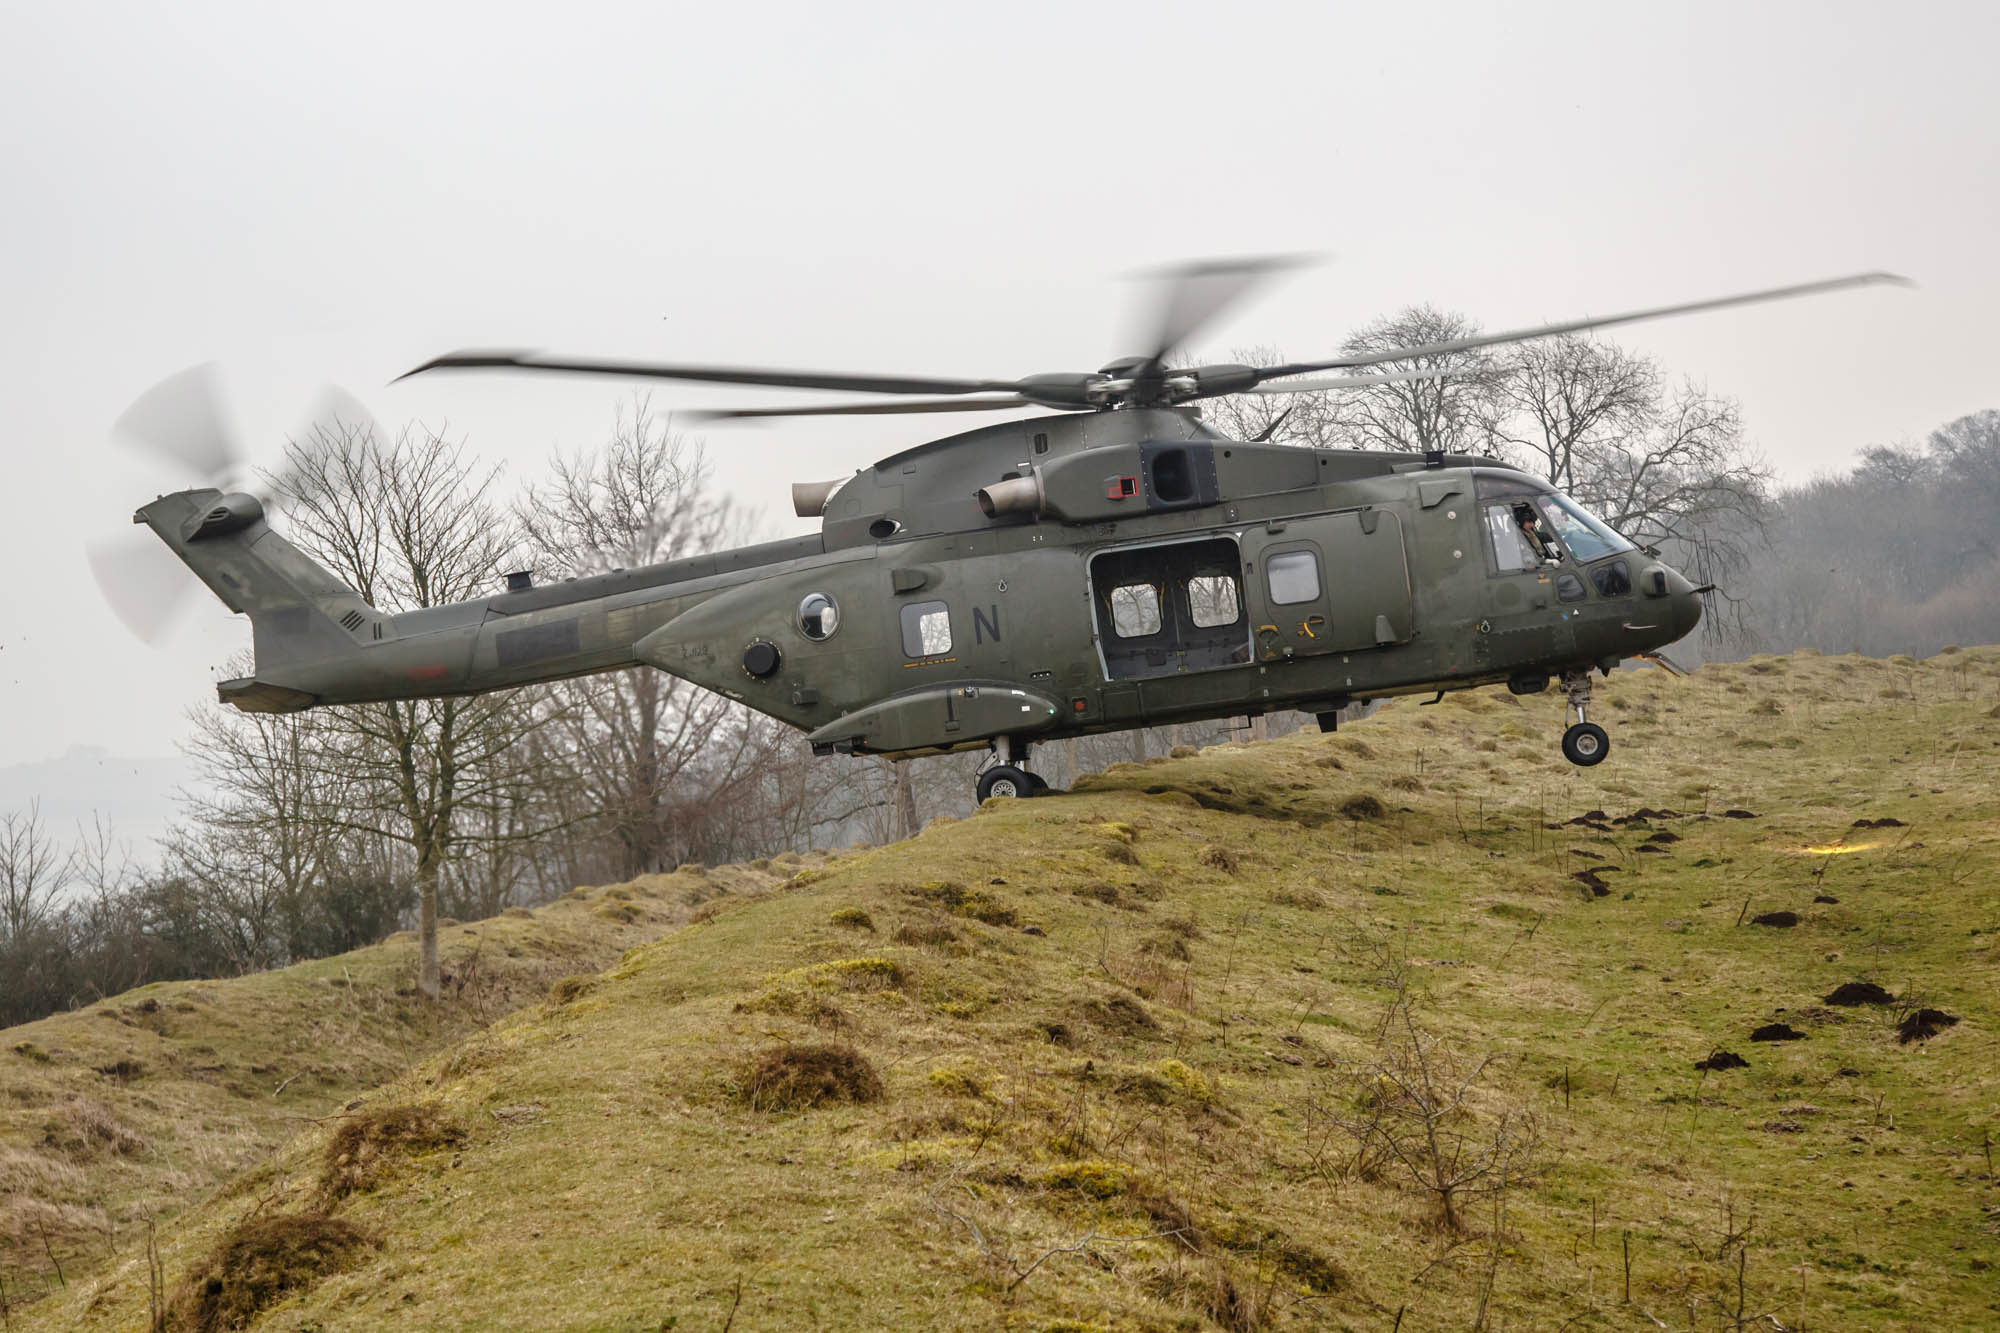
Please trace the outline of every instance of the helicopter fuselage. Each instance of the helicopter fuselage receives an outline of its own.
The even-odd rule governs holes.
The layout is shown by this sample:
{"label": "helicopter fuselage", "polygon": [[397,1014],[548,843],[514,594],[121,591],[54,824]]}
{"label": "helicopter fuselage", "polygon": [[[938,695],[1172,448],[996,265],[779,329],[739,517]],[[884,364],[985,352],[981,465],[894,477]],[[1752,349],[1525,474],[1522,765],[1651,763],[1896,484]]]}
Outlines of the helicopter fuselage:
{"label": "helicopter fuselage", "polygon": [[1013,757],[1032,741],[1295,707],[1328,716],[1352,700],[1505,682],[1521,693],[1580,677],[1677,640],[1698,622],[1700,601],[1685,577],[1618,537],[1536,478],[1492,460],[1242,443],[1216,436],[1190,409],[1133,409],[1016,421],[929,443],[856,473],[825,499],[820,533],[660,565],[514,590],[478,600],[385,617],[330,578],[292,577],[297,597],[260,587],[261,567],[312,567],[256,514],[204,520],[227,507],[212,491],[169,496],[139,512],[234,609],[251,611],[257,646],[256,676],[220,685],[222,699],[253,712],[489,690],[649,664],[806,731],[816,750],[909,756],[991,745]]}

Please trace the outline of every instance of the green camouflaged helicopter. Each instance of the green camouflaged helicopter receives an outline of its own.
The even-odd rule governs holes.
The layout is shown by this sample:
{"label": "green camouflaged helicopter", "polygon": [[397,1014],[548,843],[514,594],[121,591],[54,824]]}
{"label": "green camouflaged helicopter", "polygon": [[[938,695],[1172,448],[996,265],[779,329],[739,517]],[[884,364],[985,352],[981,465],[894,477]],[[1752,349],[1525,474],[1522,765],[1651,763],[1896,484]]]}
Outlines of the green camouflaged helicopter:
{"label": "green camouflaged helicopter", "polygon": [[[256,496],[201,488],[163,496],[135,513],[254,631],[255,674],[219,683],[220,700],[253,713],[494,690],[588,673],[650,665],[802,729],[816,752],[910,757],[990,747],[977,795],[1033,795],[1046,785],[1027,768],[1032,744],[1077,735],[1293,708],[1317,714],[1326,729],[1350,701],[1498,684],[1527,695],[1559,679],[1575,716],[1561,748],[1579,766],[1604,760],[1609,738],[1587,715],[1593,673],[1663,648],[1697,626],[1704,591],[1537,477],[1491,458],[1321,449],[1229,439],[1204,424],[1196,403],[1218,395],[1290,393],[1448,374],[1444,371],[1326,375],[1640,320],[1896,280],[1871,274],[1433,344],[1273,366],[1171,364],[1173,350],[1279,263],[1251,259],[1189,266],[1169,274],[1150,351],[1091,372],[964,380],[566,359],[527,353],[454,353],[417,368],[587,374],[902,395],[882,400],[707,414],[721,418],[1054,408],[1054,412],[919,444],[839,481],[793,486],[796,512],[823,520],[818,533],[539,587],[523,572],[490,597],[391,615],[376,609],[272,529]],[[211,466],[189,383],[168,381],[125,418],[136,434]]]}

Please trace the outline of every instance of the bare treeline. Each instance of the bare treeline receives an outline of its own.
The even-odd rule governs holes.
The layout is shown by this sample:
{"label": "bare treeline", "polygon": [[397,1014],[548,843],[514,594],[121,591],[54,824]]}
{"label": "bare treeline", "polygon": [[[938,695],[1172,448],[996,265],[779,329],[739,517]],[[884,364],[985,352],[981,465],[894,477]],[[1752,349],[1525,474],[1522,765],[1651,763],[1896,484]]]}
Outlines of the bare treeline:
{"label": "bare treeline", "polygon": [[1748,611],[1749,645],[1767,652],[1809,648],[1828,653],[1932,655],[1945,646],[2000,642],[2000,410],[1986,409],[1942,425],[1921,442],[1875,447],[1854,470],[1782,490],[1773,498],[1767,546],[1734,590]]}

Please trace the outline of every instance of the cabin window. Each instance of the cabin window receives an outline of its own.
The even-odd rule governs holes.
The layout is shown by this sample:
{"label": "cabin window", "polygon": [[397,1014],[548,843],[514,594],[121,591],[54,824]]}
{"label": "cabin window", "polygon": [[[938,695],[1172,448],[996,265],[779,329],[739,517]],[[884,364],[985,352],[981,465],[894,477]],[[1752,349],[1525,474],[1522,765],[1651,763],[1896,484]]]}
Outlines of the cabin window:
{"label": "cabin window", "polygon": [[948,607],[942,600],[905,605],[901,610],[901,628],[905,655],[911,658],[933,657],[951,652],[952,639]]}
{"label": "cabin window", "polygon": [[1583,582],[1575,574],[1564,572],[1557,577],[1555,585],[1558,601],[1566,603],[1580,602],[1585,599],[1586,594]]}
{"label": "cabin window", "polygon": [[801,633],[811,640],[822,641],[832,636],[839,626],[839,611],[837,605],[829,595],[819,592],[811,592],[803,599],[799,607],[798,622]]}
{"label": "cabin window", "polygon": [[1601,595],[1608,597],[1628,596],[1632,589],[1629,568],[1625,560],[1617,560],[1591,570],[1591,577]]}
{"label": "cabin window", "polygon": [[1113,631],[1119,638],[1137,638],[1157,634],[1163,625],[1159,588],[1151,583],[1135,583],[1115,587],[1108,593]]}
{"label": "cabin window", "polygon": [[1310,551],[1293,551],[1270,556],[1266,562],[1266,578],[1270,599],[1274,604],[1287,605],[1316,601],[1320,596],[1320,582],[1316,557]]}
{"label": "cabin window", "polygon": [[1185,584],[1192,623],[1199,628],[1211,628],[1235,624],[1241,615],[1238,580],[1231,574],[1212,573],[1193,576]]}

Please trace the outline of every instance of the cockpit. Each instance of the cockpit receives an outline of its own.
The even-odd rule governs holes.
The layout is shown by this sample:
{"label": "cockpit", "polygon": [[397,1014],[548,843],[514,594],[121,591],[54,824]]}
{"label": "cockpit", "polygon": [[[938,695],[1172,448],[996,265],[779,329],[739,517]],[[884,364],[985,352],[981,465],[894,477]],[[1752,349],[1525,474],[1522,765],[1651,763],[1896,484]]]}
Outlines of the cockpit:
{"label": "cockpit", "polygon": [[1490,574],[1501,575],[1569,565],[1583,565],[1637,549],[1630,542],[1574,500],[1523,474],[1480,471],[1474,475]]}

